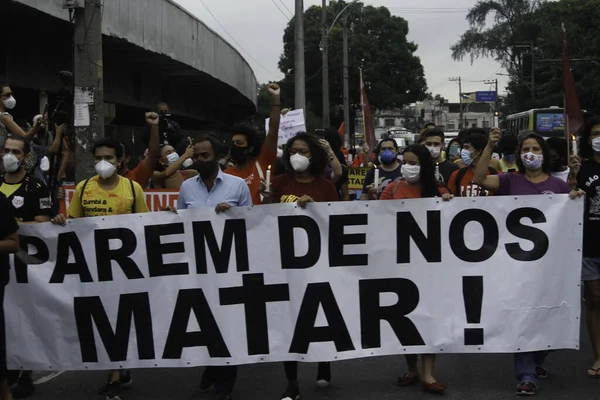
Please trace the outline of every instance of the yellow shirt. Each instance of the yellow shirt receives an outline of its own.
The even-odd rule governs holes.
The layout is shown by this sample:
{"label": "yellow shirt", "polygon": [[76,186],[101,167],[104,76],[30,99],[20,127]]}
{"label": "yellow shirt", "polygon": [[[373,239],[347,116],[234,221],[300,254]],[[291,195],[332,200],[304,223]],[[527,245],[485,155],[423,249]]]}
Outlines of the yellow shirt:
{"label": "yellow shirt", "polygon": [[[74,194],[69,206],[67,213],[71,218],[76,218],[102,216],[126,214],[132,213],[134,197],[132,192],[131,183],[129,179],[119,176],[119,183],[114,189],[106,191],[98,186],[98,176],[94,176],[88,182],[86,186],[82,198],[81,193],[85,181],[80,182],[77,186]],[[137,183],[133,181],[133,187],[135,191],[135,213],[141,213],[149,212],[142,187]]]}

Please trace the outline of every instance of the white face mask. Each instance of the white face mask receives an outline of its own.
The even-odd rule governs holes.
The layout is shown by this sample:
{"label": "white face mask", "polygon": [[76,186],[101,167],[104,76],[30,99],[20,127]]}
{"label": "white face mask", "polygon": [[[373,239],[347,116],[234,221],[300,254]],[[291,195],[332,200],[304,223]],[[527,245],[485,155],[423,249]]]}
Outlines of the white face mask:
{"label": "white face mask", "polygon": [[103,179],[107,179],[111,177],[116,173],[117,169],[114,165],[105,160],[103,160],[95,164],[95,170],[98,175]]}
{"label": "white face mask", "polygon": [[595,153],[600,153],[600,138],[594,138],[592,141],[592,147]]}
{"label": "white face mask", "polygon": [[44,156],[41,161],[40,164],[40,168],[42,172],[48,172],[50,169],[50,162],[47,156]]}
{"label": "white face mask", "polygon": [[175,153],[171,153],[168,155],[167,156],[168,165],[170,166],[171,165],[179,159],[179,155],[178,154],[174,152]]}
{"label": "white face mask", "polygon": [[403,177],[407,182],[412,183],[418,182],[420,178],[420,165],[414,165],[404,164],[401,168],[401,173]]}
{"label": "white face mask", "polygon": [[439,158],[441,154],[441,147],[426,146],[429,151],[431,155],[434,160]]}
{"label": "white face mask", "polygon": [[20,166],[20,162],[16,156],[12,153],[8,153],[3,156],[3,162],[5,170],[10,173],[14,172],[18,170]]}
{"label": "white face mask", "polygon": [[279,148],[277,150],[277,158],[282,158],[283,156],[283,150]]}
{"label": "white face mask", "polygon": [[307,170],[310,164],[310,159],[304,156],[299,154],[296,154],[290,157],[290,163],[293,169],[297,172],[303,172]]}
{"label": "white face mask", "polygon": [[8,110],[13,109],[16,105],[16,99],[12,96],[5,100],[3,100],[4,107],[5,106]]}
{"label": "white face mask", "polygon": [[193,160],[190,158],[189,158],[185,160],[182,165],[183,168],[186,169],[192,166],[193,164]]}
{"label": "white face mask", "polygon": [[540,155],[532,153],[533,152],[529,152],[521,155],[521,159],[523,164],[526,169],[531,170],[539,170],[543,165],[543,155],[540,154]]}

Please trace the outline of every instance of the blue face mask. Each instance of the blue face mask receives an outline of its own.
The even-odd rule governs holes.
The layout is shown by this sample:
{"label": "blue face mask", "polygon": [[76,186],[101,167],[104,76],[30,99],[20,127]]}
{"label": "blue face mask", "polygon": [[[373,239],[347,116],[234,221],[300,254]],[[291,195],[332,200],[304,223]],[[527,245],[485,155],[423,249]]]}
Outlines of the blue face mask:
{"label": "blue face mask", "polygon": [[468,166],[470,166],[472,162],[471,151],[464,149],[462,149],[461,152],[461,158],[464,164]]}
{"label": "blue face mask", "polygon": [[391,150],[387,149],[380,154],[379,158],[382,164],[388,165],[394,163],[396,159],[396,155]]}
{"label": "blue face mask", "polygon": [[514,163],[516,159],[516,155],[512,154],[511,154],[503,156],[508,163]]}

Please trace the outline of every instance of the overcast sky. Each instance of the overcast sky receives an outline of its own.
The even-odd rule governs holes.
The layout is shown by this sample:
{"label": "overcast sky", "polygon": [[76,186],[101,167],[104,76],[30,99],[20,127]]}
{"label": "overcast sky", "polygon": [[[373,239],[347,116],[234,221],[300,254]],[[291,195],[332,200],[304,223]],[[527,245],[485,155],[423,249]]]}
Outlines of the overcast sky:
{"label": "overcast sky", "polygon": [[[366,4],[388,7],[393,14],[404,17],[409,23],[409,40],[418,44],[417,55],[421,58],[429,90],[434,94],[439,94],[453,102],[458,102],[458,84],[448,81],[449,77],[461,76],[463,80],[463,92],[482,90],[493,90],[490,86],[477,81],[499,78],[499,91],[503,94],[507,77],[495,75],[499,73],[505,73],[497,63],[490,59],[477,59],[471,67],[469,59],[462,62],[456,62],[452,60],[450,48],[469,27],[465,17],[469,8],[476,4],[477,0],[421,0],[417,2],[409,0],[362,0]],[[284,76],[278,71],[277,64],[283,49],[283,32],[294,9],[294,0],[174,0],[222,36],[242,53],[253,69],[259,82],[279,80]],[[304,0],[305,9],[313,5],[322,4],[322,0]]]}

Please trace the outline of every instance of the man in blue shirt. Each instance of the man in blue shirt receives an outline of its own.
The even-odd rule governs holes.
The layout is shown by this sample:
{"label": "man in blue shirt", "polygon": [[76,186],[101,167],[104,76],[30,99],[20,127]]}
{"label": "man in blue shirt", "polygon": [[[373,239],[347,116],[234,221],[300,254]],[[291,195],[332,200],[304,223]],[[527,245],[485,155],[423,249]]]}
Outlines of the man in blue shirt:
{"label": "man in blue shirt", "polygon": [[[219,161],[228,151],[227,147],[214,136],[207,135],[199,138],[194,147],[193,160],[195,169],[199,172],[199,176],[186,180],[181,186],[178,199],[178,209],[188,209],[214,207],[217,213],[223,212],[232,207],[244,207],[253,205],[248,185],[243,179],[223,173],[219,166]],[[208,389],[214,385],[217,393],[217,400],[231,400],[231,396],[237,375],[237,366],[220,366],[216,367],[206,367],[199,387],[204,390]]]}

